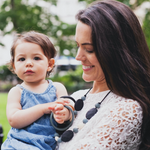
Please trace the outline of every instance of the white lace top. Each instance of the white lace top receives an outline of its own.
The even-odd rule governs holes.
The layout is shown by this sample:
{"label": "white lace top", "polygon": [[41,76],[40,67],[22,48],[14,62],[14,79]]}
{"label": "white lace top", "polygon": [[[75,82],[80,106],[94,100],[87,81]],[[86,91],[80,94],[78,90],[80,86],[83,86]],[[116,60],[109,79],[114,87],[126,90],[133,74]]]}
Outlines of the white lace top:
{"label": "white lace top", "polygon": [[[139,145],[141,141],[140,136],[140,132],[142,121],[142,109],[138,102],[130,99],[126,99],[122,97],[118,96],[111,92],[102,103],[100,108],[99,108],[97,113],[91,118],[79,132],[75,134],[72,140],[68,142],[63,142],[59,144],[59,150],[138,150]],[[101,101],[105,96],[108,92],[108,91],[98,93],[94,94],[88,94],[86,99],[84,102],[84,106],[82,110],[78,112],[78,114],[72,126],[70,129],[76,128],[82,121],[85,117],[86,112],[95,106],[96,103]],[[82,97],[87,91],[88,90],[81,90],[76,92],[72,95],[76,100]]]}

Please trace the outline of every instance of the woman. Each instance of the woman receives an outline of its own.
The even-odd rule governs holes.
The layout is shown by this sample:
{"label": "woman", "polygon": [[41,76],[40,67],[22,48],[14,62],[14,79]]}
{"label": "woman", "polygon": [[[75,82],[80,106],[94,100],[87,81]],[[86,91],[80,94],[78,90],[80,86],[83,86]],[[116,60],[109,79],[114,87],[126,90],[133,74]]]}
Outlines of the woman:
{"label": "woman", "polygon": [[[84,95],[86,95],[83,108],[79,112],[70,130],[73,130],[74,134],[73,138],[68,142],[61,142],[59,145],[59,150],[102,150],[128,150],[126,149],[135,150],[139,149],[142,150],[150,149],[150,70],[150,55],[148,47],[146,43],[145,38],[137,18],[127,6],[117,1],[108,1],[95,2],[94,4],[86,9],[79,12],[76,17],[78,20],[75,38],[78,48],[76,59],[82,62],[83,74],[83,79],[87,82],[93,81],[93,87],[87,92],[87,90],[82,90],[75,92],[72,96],[76,99],[80,98]],[[101,105],[97,112],[87,123],[84,120],[84,127],[80,124],[89,110],[98,102],[101,102]]]}

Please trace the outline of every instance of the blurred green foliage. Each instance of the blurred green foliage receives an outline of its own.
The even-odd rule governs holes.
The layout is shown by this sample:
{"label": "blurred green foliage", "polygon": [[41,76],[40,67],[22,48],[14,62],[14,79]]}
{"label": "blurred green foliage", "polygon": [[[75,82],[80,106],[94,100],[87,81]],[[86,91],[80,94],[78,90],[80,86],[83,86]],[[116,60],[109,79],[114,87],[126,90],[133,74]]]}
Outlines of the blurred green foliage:
{"label": "blurred green foliage", "polygon": [[149,49],[150,49],[150,8],[145,17],[145,19],[143,23],[143,29],[146,39]]}
{"label": "blurred green foliage", "polygon": [[6,115],[6,111],[7,97],[7,93],[0,93],[0,124],[2,125],[3,131],[3,142],[6,140],[7,136],[8,133],[11,127],[10,126],[7,119]]}
{"label": "blurred green foliage", "polygon": [[[21,33],[27,31],[34,30],[45,34],[54,40],[53,41],[54,45],[57,46],[56,50],[59,50],[60,54],[63,54],[63,50],[66,49],[70,50],[70,55],[74,56],[74,51],[75,43],[73,38],[72,37],[75,33],[75,25],[70,25],[61,21],[57,15],[53,14],[51,10],[52,6],[57,4],[57,1],[51,0],[43,0],[49,7],[48,8],[44,8],[44,7],[38,5],[38,2],[42,0],[40,0],[34,1],[35,2],[31,5],[28,0],[5,0],[0,7],[0,32],[1,36],[3,36],[7,34],[16,33]],[[0,45],[4,45],[3,44],[0,40]],[[12,26],[10,27],[8,29],[8,26]]]}
{"label": "blurred green foliage", "polygon": [[15,83],[19,83],[21,80],[14,74],[8,69],[7,65],[2,65],[4,66],[0,66],[0,91],[2,92],[6,92],[10,90],[10,87],[11,89],[14,85],[13,82],[16,81]]}
{"label": "blurred green foliage", "polygon": [[0,80],[4,81],[8,81],[12,82],[14,79],[20,81],[20,79],[15,75],[17,74],[14,74],[9,70],[7,65],[2,65],[4,66],[0,66]]}
{"label": "blurred green foliage", "polygon": [[59,71],[54,77],[50,78],[52,81],[61,82],[66,88],[69,94],[70,94],[80,89],[83,89],[88,88],[92,86],[92,83],[91,82],[87,83],[82,79],[82,75],[83,71],[81,66],[78,66],[76,70],[74,71],[71,70],[66,73],[66,75],[60,76],[59,73]]}

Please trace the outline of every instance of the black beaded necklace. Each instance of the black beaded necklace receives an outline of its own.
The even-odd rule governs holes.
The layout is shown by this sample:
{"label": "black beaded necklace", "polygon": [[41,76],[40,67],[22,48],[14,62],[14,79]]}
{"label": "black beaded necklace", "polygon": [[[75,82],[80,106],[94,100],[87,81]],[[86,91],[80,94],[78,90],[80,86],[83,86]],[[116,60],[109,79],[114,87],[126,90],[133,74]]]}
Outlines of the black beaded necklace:
{"label": "black beaded necklace", "polygon": [[[75,100],[75,99],[70,96],[63,96],[60,98],[68,98],[70,99],[75,103],[74,108],[75,110],[73,111],[70,107],[66,106],[65,107],[69,109],[71,111],[72,115],[72,121],[68,123],[70,124],[66,126],[68,127],[62,128],[56,127],[53,122],[53,113],[51,113],[50,120],[50,121],[52,125],[57,131],[65,131],[62,135],[60,137],[58,133],[55,134],[55,140],[59,143],[63,142],[67,142],[71,140],[73,138],[74,134],[74,133],[78,133],[78,132],[88,121],[89,120],[95,115],[100,107],[101,104],[109,94],[111,91],[108,92],[102,100],[102,101],[97,103],[96,105],[95,103],[95,108],[90,109],[86,114],[85,119],[83,119],[83,124],[78,127],[73,129],[73,130],[67,130],[70,126],[73,124],[74,116],[78,115],[77,114],[77,111],[80,111],[82,109],[84,105],[84,101],[86,100],[86,97],[89,92],[92,88],[90,88],[86,94],[76,101]],[[67,131],[66,130],[65,132],[66,129]]]}

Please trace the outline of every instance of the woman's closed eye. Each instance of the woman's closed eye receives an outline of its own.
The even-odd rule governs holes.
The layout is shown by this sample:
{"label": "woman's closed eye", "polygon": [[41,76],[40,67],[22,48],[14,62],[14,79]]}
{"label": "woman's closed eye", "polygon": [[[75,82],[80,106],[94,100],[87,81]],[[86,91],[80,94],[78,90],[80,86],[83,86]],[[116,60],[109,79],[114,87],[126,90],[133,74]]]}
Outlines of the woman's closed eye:
{"label": "woman's closed eye", "polygon": [[87,51],[85,52],[92,53],[95,51],[93,50],[84,49]]}
{"label": "woman's closed eye", "polygon": [[84,49],[87,53],[94,53],[93,46],[85,46]]}
{"label": "woman's closed eye", "polygon": [[[89,53],[93,53],[95,51],[90,49],[84,48],[84,49],[85,51]],[[78,44],[76,48],[78,49],[79,48]]]}

